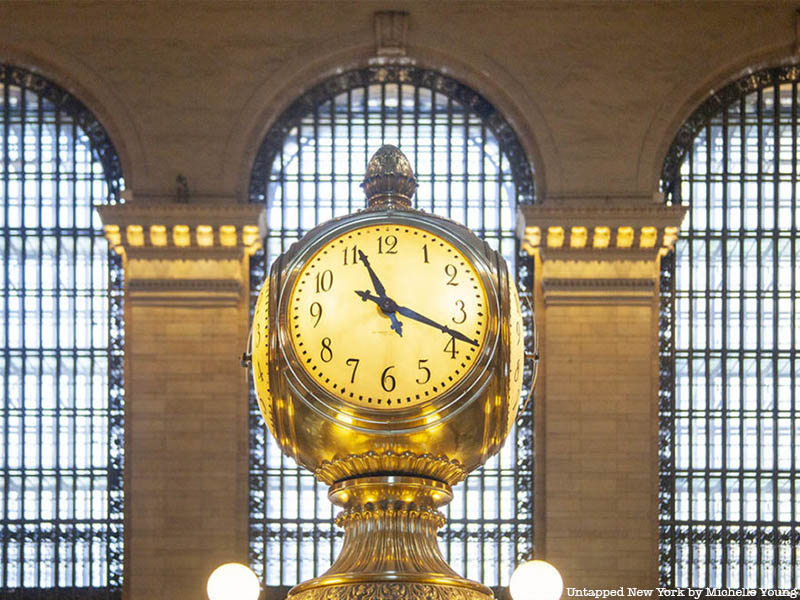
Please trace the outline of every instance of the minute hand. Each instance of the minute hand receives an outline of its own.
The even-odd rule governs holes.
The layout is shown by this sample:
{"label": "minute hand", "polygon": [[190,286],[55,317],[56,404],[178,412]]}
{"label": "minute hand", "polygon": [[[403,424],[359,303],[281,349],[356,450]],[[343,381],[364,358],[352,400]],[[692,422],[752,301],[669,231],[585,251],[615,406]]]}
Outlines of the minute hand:
{"label": "minute hand", "polygon": [[375,290],[379,297],[386,297],[386,292],[384,287],[378,278],[371,266],[366,255],[360,250],[358,250],[359,258],[366,268],[367,269]]}
{"label": "minute hand", "polygon": [[424,316],[409,308],[401,306],[397,306],[396,311],[402,315],[435,328],[452,336],[453,338],[461,340],[474,346],[478,346],[477,342],[456,331],[438,323]]}

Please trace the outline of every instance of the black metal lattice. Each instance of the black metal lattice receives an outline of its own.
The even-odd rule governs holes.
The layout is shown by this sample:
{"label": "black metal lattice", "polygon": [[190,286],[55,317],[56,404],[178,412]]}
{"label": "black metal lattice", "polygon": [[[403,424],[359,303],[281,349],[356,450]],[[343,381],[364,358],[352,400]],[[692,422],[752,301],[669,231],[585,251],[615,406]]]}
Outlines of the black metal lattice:
{"label": "black metal lattice", "polygon": [[[267,133],[252,169],[250,201],[266,204],[268,227],[264,253],[252,259],[251,288],[255,299],[269,264],[313,226],[328,219],[353,212],[365,205],[360,185],[370,156],[384,143],[396,144],[409,157],[419,184],[415,199],[417,208],[447,216],[466,225],[500,251],[516,272],[523,295],[532,289],[531,259],[522,253],[514,233],[516,206],[534,200],[533,177],[525,154],[510,126],[486,99],[459,82],[440,73],[409,66],[382,66],[344,72],[315,86],[291,104]],[[323,573],[338,553],[342,534],[332,523],[333,507],[326,498],[327,488],[282,454],[264,426],[255,401],[251,399],[250,424],[250,563],[268,586],[287,586]],[[515,433],[501,454],[455,489],[455,498],[448,508],[448,523],[439,537],[446,558],[457,571],[490,585],[506,585],[516,562],[532,554],[533,534],[533,474],[532,411],[530,407],[519,416]],[[524,314],[530,332],[531,312],[525,307]],[[525,393],[532,374],[527,373]]]}
{"label": "black metal lattice", "polygon": [[2,598],[119,598],[122,583],[123,463],[123,354],[122,266],[118,256],[109,253],[94,205],[117,202],[123,182],[119,159],[104,129],[85,106],[67,92],[41,76],[20,68],[0,64],[0,200],[2,271],[0,306],[3,313],[0,418],[0,590]]}
{"label": "black metal lattice", "polygon": [[800,130],[798,126],[798,66],[788,66],[756,72],[721,89],[704,102],[680,129],[665,161],[661,182],[669,202],[689,205],[689,212],[674,253],[662,261],[660,331],[660,483],[659,506],[660,582],[669,587],[800,588],[800,497],[798,493],[798,464],[800,460],[800,422],[798,408],[800,317],[798,221],[800,217]]}

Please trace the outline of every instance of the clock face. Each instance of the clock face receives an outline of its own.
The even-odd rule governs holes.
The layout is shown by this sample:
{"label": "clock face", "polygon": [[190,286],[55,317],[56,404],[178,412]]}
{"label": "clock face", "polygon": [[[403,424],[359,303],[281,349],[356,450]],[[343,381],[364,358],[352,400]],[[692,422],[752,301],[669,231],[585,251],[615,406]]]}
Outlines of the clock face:
{"label": "clock face", "polygon": [[356,406],[392,410],[416,406],[429,401],[450,389],[465,377],[474,364],[485,341],[489,321],[486,294],[477,271],[465,255],[445,239],[420,228],[402,225],[371,225],[347,232],[329,242],[305,263],[294,284],[288,304],[288,330],[295,353],[306,372],[322,387],[332,394]]}

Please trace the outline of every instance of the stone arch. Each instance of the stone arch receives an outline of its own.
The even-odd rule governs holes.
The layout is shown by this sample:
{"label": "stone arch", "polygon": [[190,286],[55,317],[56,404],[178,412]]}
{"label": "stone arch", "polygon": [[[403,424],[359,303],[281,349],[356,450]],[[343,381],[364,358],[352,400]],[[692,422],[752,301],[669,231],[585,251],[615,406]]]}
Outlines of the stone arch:
{"label": "stone arch", "polygon": [[[485,97],[505,118],[513,128],[536,176],[536,198],[545,199],[548,178],[561,179],[560,159],[554,139],[542,113],[520,84],[499,64],[459,40],[446,39],[438,32],[423,32],[429,39],[408,46],[408,57],[394,62],[437,71],[461,82]],[[330,78],[349,70],[387,64],[374,56],[374,41],[366,33],[343,42],[338,39],[324,45],[328,50],[323,57],[317,48],[311,49],[275,72],[274,76],[261,84],[247,101],[226,143],[226,161],[223,167],[223,178],[236,193],[239,201],[246,201],[251,167],[267,132],[293,101],[309,89]]]}

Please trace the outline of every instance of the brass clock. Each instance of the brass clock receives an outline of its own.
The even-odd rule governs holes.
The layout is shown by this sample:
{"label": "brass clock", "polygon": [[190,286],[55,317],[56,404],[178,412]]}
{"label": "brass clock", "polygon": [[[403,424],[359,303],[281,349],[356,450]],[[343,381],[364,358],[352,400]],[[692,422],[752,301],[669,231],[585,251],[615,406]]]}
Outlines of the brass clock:
{"label": "brass clock", "polygon": [[302,267],[288,298],[289,338],[302,368],[328,392],[355,407],[394,411],[424,405],[458,384],[474,365],[486,340],[488,327],[487,295],[480,277],[469,258],[450,241],[432,231],[415,226],[398,224],[378,224],[359,227],[340,234],[325,243]]}
{"label": "brass clock", "polygon": [[297,586],[289,593],[292,600],[345,600],[351,598],[450,598],[486,600],[492,591],[455,574],[439,554],[435,531],[445,522],[437,509],[451,499],[451,488],[498,451],[509,434],[519,407],[524,357],[522,318],[515,284],[501,255],[463,226],[410,207],[416,183],[408,161],[396,147],[383,146],[370,161],[364,186],[368,199],[367,209],[324,223],[307,234],[274,262],[256,305],[250,346],[253,374],[260,408],[281,449],[330,486],[329,499],[346,509],[336,520],[346,530],[343,551],[327,574]]}

